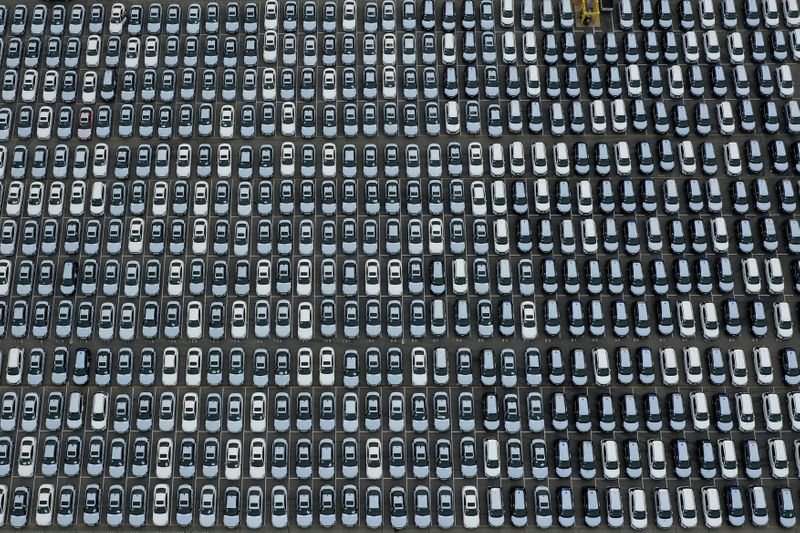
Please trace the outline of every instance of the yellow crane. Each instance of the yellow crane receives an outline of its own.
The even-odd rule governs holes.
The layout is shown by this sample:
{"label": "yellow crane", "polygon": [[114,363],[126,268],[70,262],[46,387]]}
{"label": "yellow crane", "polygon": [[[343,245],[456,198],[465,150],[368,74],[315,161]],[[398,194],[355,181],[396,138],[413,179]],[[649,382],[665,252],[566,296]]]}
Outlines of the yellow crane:
{"label": "yellow crane", "polygon": [[585,26],[599,25],[600,21],[600,13],[601,11],[600,0],[579,0],[578,19],[578,23]]}

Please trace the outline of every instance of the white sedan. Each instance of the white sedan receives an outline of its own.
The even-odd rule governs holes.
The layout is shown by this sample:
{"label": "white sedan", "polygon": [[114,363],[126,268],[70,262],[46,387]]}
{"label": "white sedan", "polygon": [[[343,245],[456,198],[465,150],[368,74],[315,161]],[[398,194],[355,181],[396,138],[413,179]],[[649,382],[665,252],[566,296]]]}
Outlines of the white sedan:
{"label": "white sedan", "polygon": [[534,302],[527,301],[520,304],[521,318],[521,330],[523,339],[528,340],[533,340],[537,338],[538,330],[536,320],[536,312]]}
{"label": "white sedan", "polygon": [[299,303],[298,310],[297,335],[300,340],[311,340],[313,333],[313,313],[311,304],[308,302]]}

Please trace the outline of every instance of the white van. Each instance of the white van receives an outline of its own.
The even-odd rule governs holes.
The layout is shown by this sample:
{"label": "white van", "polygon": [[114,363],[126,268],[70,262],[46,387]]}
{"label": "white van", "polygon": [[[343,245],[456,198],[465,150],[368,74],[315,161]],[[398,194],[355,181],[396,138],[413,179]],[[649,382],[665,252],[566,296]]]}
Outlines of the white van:
{"label": "white van", "polygon": [[5,384],[10,385],[20,385],[22,381],[23,368],[24,364],[24,350],[20,348],[11,348],[8,350],[7,363],[5,374]]}
{"label": "white van", "polygon": [[762,385],[768,385],[772,384],[774,379],[773,374],[773,367],[769,348],[762,346],[760,347],[754,347],[752,351],[753,362],[756,373],[757,382]]}
{"label": "white van", "polygon": [[104,392],[98,392],[94,394],[92,402],[91,423],[91,430],[100,431],[106,430],[108,414],[108,393]]}
{"label": "white van", "polygon": [[617,442],[613,440],[608,439],[601,441],[601,455],[603,470],[603,475],[605,479],[614,480],[618,479],[620,475],[620,462]]}
{"label": "white van", "polygon": [[693,421],[693,426],[696,431],[703,431],[707,430],[710,424],[710,418],[707,397],[705,393],[700,391],[694,391],[690,393],[690,409]]}
{"label": "white van", "polygon": [[449,380],[449,363],[446,349],[442,347],[434,348],[433,360],[434,358],[434,371],[433,376],[434,382],[438,385],[445,385]]}
{"label": "white van", "polygon": [[535,179],[534,186],[534,203],[536,212],[540,214],[546,214],[550,212],[551,201],[549,192],[548,181],[544,178]]}
{"label": "white van", "polygon": [[684,57],[687,63],[692,64],[699,62],[699,44],[697,34],[693,31],[688,31],[683,34],[683,45]]}
{"label": "white van", "polygon": [[499,478],[501,473],[500,445],[498,440],[493,438],[488,438],[484,440],[484,473],[487,478]]}
{"label": "white van", "polygon": [[611,370],[608,352],[605,348],[594,348],[592,352],[594,368],[595,380],[596,385],[603,386],[610,385],[611,379]]}
{"label": "white van", "polygon": [[679,380],[679,372],[676,353],[674,348],[666,347],[668,348],[661,348],[659,351],[663,384],[669,386],[674,386],[678,384]]}
{"label": "white van", "polygon": [[508,223],[506,219],[502,218],[503,219],[495,219],[493,226],[494,226],[494,249],[495,253],[503,255],[508,254],[510,249],[509,238]]}
{"label": "white van", "polygon": [[[536,65],[529,65],[526,69],[526,91],[529,98],[539,98],[541,94],[541,80],[539,70]],[[798,57],[800,57],[800,50],[798,50]]]}
{"label": "white van", "polygon": [[724,217],[716,217],[711,220],[711,234],[714,252],[719,253],[727,253],[729,249],[729,236],[725,219]]}
{"label": "white van", "polygon": [[703,35],[704,48],[706,59],[709,63],[715,63],[720,61],[721,51],[718,37],[715,30],[708,30]]}
{"label": "white van", "polygon": [[593,254],[597,252],[598,248],[598,238],[596,226],[594,219],[589,218],[581,220],[582,244],[583,252],[587,254]]}
{"label": "white van", "polygon": [[696,346],[683,347],[684,365],[684,370],[686,374],[686,380],[689,384],[694,385],[702,383],[703,376],[702,363],[700,351]]}

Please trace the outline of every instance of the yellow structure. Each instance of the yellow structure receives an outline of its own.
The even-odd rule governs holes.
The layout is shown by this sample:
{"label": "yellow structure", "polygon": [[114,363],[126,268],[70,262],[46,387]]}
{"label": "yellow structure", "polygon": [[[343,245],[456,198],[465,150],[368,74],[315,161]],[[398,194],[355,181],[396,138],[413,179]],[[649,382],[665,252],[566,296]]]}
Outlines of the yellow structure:
{"label": "yellow structure", "polygon": [[601,11],[600,6],[600,0],[578,0],[579,7],[577,15],[578,17],[577,21],[579,25],[590,26],[595,26],[600,24],[600,15]]}

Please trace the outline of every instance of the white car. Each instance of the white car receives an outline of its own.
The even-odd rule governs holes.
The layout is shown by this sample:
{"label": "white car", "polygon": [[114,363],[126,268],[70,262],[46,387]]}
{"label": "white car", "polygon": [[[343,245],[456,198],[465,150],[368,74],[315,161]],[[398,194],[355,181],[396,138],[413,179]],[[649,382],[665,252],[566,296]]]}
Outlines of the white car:
{"label": "white car", "polygon": [[684,56],[686,63],[695,64],[699,61],[699,45],[696,32],[692,30],[683,34],[683,44]]}
{"label": "white car", "polygon": [[797,0],[782,0],[783,13],[787,27],[794,28],[800,26],[800,7]]}
{"label": "white car", "polygon": [[716,63],[720,61],[721,55],[721,49],[716,31],[714,30],[708,30],[703,35],[703,41],[706,60],[710,63]]}
{"label": "white car", "polygon": [[[9,183],[8,190],[6,197],[5,210],[6,216],[11,217],[17,217],[21,215],[24,190],[23,183],[22,181],[13,181]],[[81,186],[85,188],[85,183]]]}
{"label": "white car", "polygon": [[777,393],[764,393],[762,396],[762,410],[766,429],[770,432],[780,432],[783,428],[783,418],[781,412],[779,398]]}
{"label": "white car", "polygon": [[773,303],[773,313],[777,339],[784,340],[790,339],[793,335],[793,321],[791,315],[789,303],[785,301],[782,301]]}
{"label": "white car", "polygon": [[247,315],[247,304],[243,301],[239,300],[234,302],[231,309],[231,337],[234,339],[243,339],[247,337],[247,330],[248,326]]}
{"label": "white car", "polygon": [[311,387],[313,380],[313,353],[310,348],[303,347],[298,350],[297,357],[297,383],[299,387]]}
{"label": "white car", "polygon": [[659,352],[661,365],[662,381],[665,386],[676,386],[679,382],[679,369],[675,349],[670,347],[666,347],[659,350]]}
{"label": "white car", "polygon": [[749,294],[758,294],[761,290],[761,278],[759,272],[757,260],[753,257],[749,257],[741,260],[743,282],[745,286],[745,291]]}
{"label": "white car", "polygon": [[619,451],[617,442],[613,440],[608,439],[601,441],[601,455],[603,470],[603,478],[610,480],[615,480],[619,478],[621,472],[620,463]]}
{"label": "white car", "polygon": [[298,296],[306,297],[311,296],[313,281],[313,269],[311,261],[307,259],[300,259],[297,264],[296,291]]}
{"label": "white car", "polygon": [[481,182],[476,181],[471,184],[471,196],[472,214],[476,217],[485,217],[487,213],[488,205],[486,190],[484,184]]}
{"label": "white car", "polygon": [[[41,216],[43,204],[44,190],[44,184],[39,180],[29,184],[29,189],[26,207],[27,216],[36,217]],[[103,183],[103,189],[105,186]]]}
{"label": "white car", "polygon": [[253,438],[250,443],[249,466],[249,476],[254,479],[264,479],[266,475],[266,441],[262,438]]}
{"label": "white car", "polygon": [[666,455],[665,449],[663,441],[656,439],[650,439],[648,442],[648,462],[650,477],[658,480],[665,479],[667,470]]}
{"label": "white car", "polygon": [[127,42],[126,47],[124,64],[126,69],[135,69],[139,68],[139,62],[141,43],[140,39],[137,37],[130,37]]}
{"label": "white car", "polygon": [[284,102],[281,107],[281,134],[286,137],[294,136],[296,132],[296,119],[295,106],[293,102]]}
{"label": "white car", "polygon": [[219,124],[219,134],[222,139],[231,139],[234,135],[235,126],[234,109],[232,105],[224,105],[221,110]]}
{"label": "white car", "polygon": [[187,310],[186,334],[188,339],[192,340],[197,339],[201,339],[203,336],[203,331],[204,327],[202,306],[200,302],[194,301],[188,303]]}
{"label": "white car", "polygon": [[404,281],[401,261],[398,259],[393,259],[389,261],[387,271],[388,271],[387,278],[387,291],[390,296],[398,296],[402,295],[404,289],[403,288]]}
{"label": "white car", "polygon": [[447,32],[442,37],[442,41],[441,60],[444,65],[453,65],[456,61],[456,43],[455,34],[451,32]]}
{"label": "white car", "polygon": [[701,487],[701,498],[704,520],[704,525],[708,528],[718,528],[722,526],[723,518],[721,503],[718,489],[715,487]]}
{"label": "white car", "polygon": [[523,143],[519,141],[513,141],[509,147],[509,151],[510,171],[513,176],[522,176],[525,171],[525,160]]}
{"label": "white car", "polygon": [[647,516],[647,507],[645,499],[645,491],[641,488],[629,488],[629,508],[630,524],[631,528],[638,530],[645,529],[648,523]]}
{"label": "white car", "polygon": [[794,88],[792,72],[788,65],[783,64],[776,68],[776,75],[779,93],[782,98],[792,98],[794,95]]}
{"label": "white car", "polygon": [[225,470],[224,475],[225,479],[230,481],[239,480],[241,476],[242,450],[242,442],[238,439],[231,439],[227,441],[226,446],[224,460]]}
{"label": "white car", "polygon": [[543,176],[547,174],[548,170],[548,162],[545,143],[541,141],[535,141],[531,147],[532,169],[535,176]]}
{"label": "white car", "polygon": [[313,311],[311,303],[307,302],[301,302],[298,306],[297,335],[299,340],[310,340],[313,336]]}
{"label": "white car", "polygon": [[800,392],[789,392],[787,396],[788,411],[791,425],[793,431],[800,431]]}
{"label": "white car", "polygon": [[677,317],[679,332],[680,336],[684,338],[693,338],[696,334],[696,322],[694,316],[693,306],[689,300],[683,300],[678,302],[677,309]]}
{"label": "white car", "polygon": [[727,38],[730,63],[735,65],[744,63],[745,59],[745,50],[742,35],[738,32],[731,32]]}
{"label": "white car", "polygon": [[420,347],[412,349],[411,357],[412,371],[412,385],[423,387],[427,385],[428,380],[427,357],[427,353],[425,349]]}
{"label": "white car", "polygon": [[[271,68],[264,68],[262,72],[262,84],[261,82],[262,98],[265,101],[275,101],[277,97],[277,86],[275,69]],[[323,88],[326,86],[323,83]],[[325,94],[323,89],[323,95]]]}
{"label": "white car", "polygon": [[717,313],[717,308],[713,302],[705,302],[700,305],[700,320],[702,333],[704,338],[710,340],[718,339],[720,332],[720,326]]}
{"label": "white car", "polygon": [[383,478],[382,457],[382,447],[381,440],[377,438],[369,438],[366,443],[366,475],[368,480],[379,480]]}
{"label": "white car", "polygon": [[538,335],[538,331],[536,319],[536,311],[534,303],[530,301],[525,301],[520,304],[521,328],[522,338],[525,340],[532,340],[536,339]]}
{"label": "white car", "polygon": [[25,478],[29,478],[33,477],[35,469],[37,465],[37,441],[36,437],[31,436],[27,436],[20,439],[19,450],[16,461],[17,467],[17,473],[19,477]]}
{"label": "white car", "polygon": [[265,6],[264,12],[263,25],[265,30],[277,30],[278,26],[278,0],[267,0]]}
{"label": "white car", "polygon": [[468,145],[467,153],[468,155],[468,172],[470,177],[477,178],[483,177],[484,173],[484,163],[481,143],[473,142]]}
{"label": "white car", "polygon": [[95,68],[99,67],[100,63],[101,50],[103,46],[100,37],[97,35],[91,35],[87,38],[85,54],[85,63],[87,68]]}
{"label": "white car", "polygon": [[124,5],[121,3],[114,3],[111,7],[109,18],[109,33],[112,35],[118,35],[122,34],[125,22],[127,17]]}
{"label": "white car", "polygon": [[717,449],[718,461],[720,466],[721,476],[724,479],[736,479],[739,472],[736,451],[734,443],[732,439],[719,439],[717,442]]}
{"label": "white car", "polygon": [[707,395],[701,391],[694,391],[690,393],[689,400],[693,426],[696,431],[706,431],[710,425],[710,418]]}
{"label": "white car", "polygon": [[767,285],[770,293],[775,294],[782,294],[784,291],[784,279],[780,259],[776,257],[772,257],[764,260],[764,270],[766,277]]}
{"label": "white car", "polygon": [[484,454],[483,458],[484,462],[484,474],[487,478],[494,479],[499,478],[501,474],[501,468],[502,460],[500,456],[500,445],[498,440],[493,438],[488,438],[484,440]]}
{"label": "white car", "polygon": [[158,67],[159,59],[159,38],[151,35],[146,38],[144,46],[144,59],[143,63],[146,68],[154,68]]}
{"label": "white car", "polygon": [[429,220],[428,227],[428,253],[434,255],[441,255],[444,251],[445,240],[444,233],[444,227],[441,219],[437,218],[433,218]]}
{"label": "white car", "polygon": [[284,142],[281,147],[281,158],[280,169],[282,177],[293,177],[295,173],[295,153],[294,144],[290,142]]}
{"label": "white car", "polygon": [[59,79],[59,72],[55,70],[49,70],[45,72],[44,80],[42,86],[42,98],[44,103],[55,103],[58,97]]}
{"label": "white car", "polygon": [[593,100],[590,105],[590,113],[592,132],[599,135],[604,134],[607,129],[607,118],[603,100]]}
{"label": "white car", "polygon": [[788,452],[784,440],[778,438],[768,439],[768,453],[772,477],[776,479],[783,479],[787,478],[789,473]]}
{"label": "white car", "polygon": [[35,511],[35,524],[39,527],[49,527],[52,523],[54,508],[54,501],[55,489],[53,484],[46,483],[39,486],[36,502]]}
{"label": "white car", "polygon": [[172,476],[173,448],[173,441],[169,438],[162,438],[157,442],[156,461],[156,469],[155,473],[157,479],[168,479]]}
{"label": "white car", "polygon": [[198,407],[199,403],[199,397],[197,393],[191,392],[184,394],[183,400],[181,424],[181,430],[185,432],[196,432],[198,423],[199,411]]}
{"label": "white car", "polygon": [[334,385],[335,379],[335,351],[330,347],[324,347],[320,349],[319,354],[318,380],[320,385],[324,387],[329,387]]}
{"label": "white car", "polygon": [[632,64],[627,66],[625,70],[626,76],[626,85],[628,96],[632,98],[637,98],[641,96],[643,87],[642,82],[641,73],[638,64]]}
{"label": "white car", "polygon": [[28,103],[35,102],[38,90],[38,71],[30,69],[25,71],[22,78],[20,98],[24,102]]}
{"label": "white car", "polygon": [[685,84],[682,70],[680,65],[672,65],[668,71],[668,81],[670,97],[677,99],[683,98],[685,90]]}
{"label": "white car", "polygon": [[171,511],[170,510],[170,487],[165,483],[160,483],[155,486],[153,491],[152,516],[152,524],[158,527],[166,527],[169,523]]}
{"label": "white car", "polygon": [[689,487],[681,487],[677,489],[678,494],[677,505],[681,528],[694,528],[698,522],[698,517],[696,501],[694,491]]}
{"label": "white car", "polygon": [[744,432],[753,431],[755,427],[755,416],[752,397],[749,393],[737,393],[735,397],[736,399],[736,412],[739,431]]}
{"label": "white car", "polygon": [[475,486],[467,485],[462,488],[462,524],[465,529],[477,529],[480,525],[480,516],[478,499],[478,491]]}
{"label": "white car", "polygon": [[507,64],[515,64],[517,61],[517,50],[515,36],[515,32],[511,31],[507,31],[503,33],[501,41],[502,57],[503,62]]}
{"label": "white car", "polygon": [[735,133],[736,129],[736,124],[732,107],[730,102],[724,101],[717,104],[717,119],[721,134],[726,135],[731,135]]}

